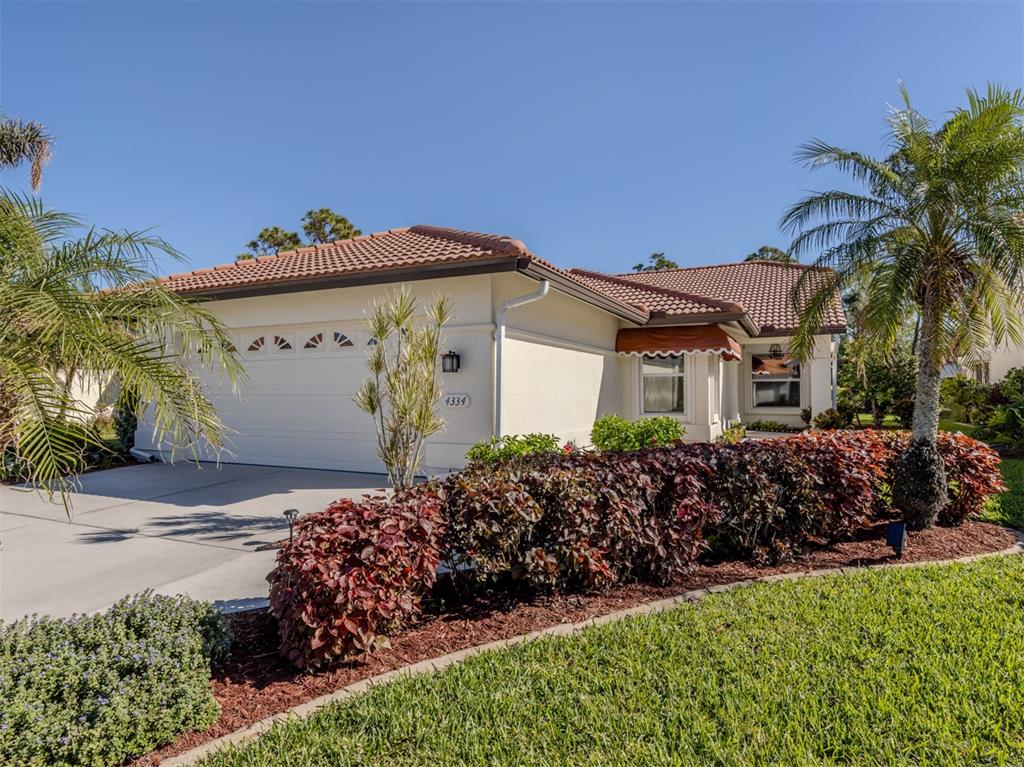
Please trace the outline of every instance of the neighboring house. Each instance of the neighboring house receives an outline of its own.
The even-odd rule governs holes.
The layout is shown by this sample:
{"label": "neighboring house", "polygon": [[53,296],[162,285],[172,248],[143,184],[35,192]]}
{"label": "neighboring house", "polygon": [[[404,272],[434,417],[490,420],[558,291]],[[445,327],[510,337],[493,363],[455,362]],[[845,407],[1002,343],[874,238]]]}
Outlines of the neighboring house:
{"label": "neighboring house", "polygon": [[[800,366],[787,355],[788,340],[797,324],[789,293],[805,266],[758,262],[617,275],[560,269],[531,253],[522,242],[506,237],[427,226],[414,226],[171,276],[163,282],[179,293],[206,297],[229,328],[250,380],[246,391],[238,398],[225,385],[210,381],[211,397],[231,435],[231,454],[223,459],[245,463],[368,471],[381,471],[371,419],[355,407],[352,397],[367,374],[364,359],[370,339],[363,320],[368,308],[399,283],[406,283],[422,300],[441,294],[451,299],[455,317],[445,330],[445,347],[461,357],[458,372],[443,374],[445,431],[428,442],[425,466],[432,473],[462,466],[467,447],[494,434],[545,432],[586,445],[594,419],[610,412],[632,419],[655,414],[679,418],[691,439],[712,440],[731,421],[771,420],[799,425],[802,406],[817,413],[834,405],[836,334],[845,331],[845,316],[837,295],[810,360]],[[148,423],[143,422],[136,440],[139,448],[156,450]]]}
{"label": "neighboring house", "polygon": [[991,351],[991,357],[987,364],[987,381],[994,383],[1000,381],[1011,368],[1024,368],[1024,344],[1016,345],[1008,343]]}

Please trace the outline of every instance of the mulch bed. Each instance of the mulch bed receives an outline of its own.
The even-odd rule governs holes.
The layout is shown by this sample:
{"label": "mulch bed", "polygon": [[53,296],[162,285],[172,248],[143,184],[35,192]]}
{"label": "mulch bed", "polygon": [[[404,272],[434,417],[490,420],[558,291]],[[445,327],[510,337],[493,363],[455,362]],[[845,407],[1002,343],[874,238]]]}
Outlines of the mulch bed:
{"label": "mulch bed", "polygon": [[[834,567],[874,565],[898,561],[885,543],[885,524],[865,531],[856,539],[807,553],[795,562],[762,568],[742,561],[703,562],[683,582],[667,587],[633,584],[600,594],[544,596],[518,600],[502,595],[478,598],[458,605],[428,605],[419,625],[392,639],[392,647],[372,655],[365,655],[324,673],[305,673],[292,668],[278,654],[275,621],[264,609],[229,616],[235,638],[234,649],[226,667],[213,678],[213,691],[222,708],[221,719],[205,732],[186,733],[173,743],[130,762],[130,767],[159,765],[160,761],[298,704],[364,679],[420,661],[496,640],[513,637],[562,623],[574,623],[690,590],[776,574]],[[999,526],[971,521],[958,528],[939,528],[909,534],[901,562],[917,562],[946,559],[1007,549],[1017,541],[1015,534]]]}

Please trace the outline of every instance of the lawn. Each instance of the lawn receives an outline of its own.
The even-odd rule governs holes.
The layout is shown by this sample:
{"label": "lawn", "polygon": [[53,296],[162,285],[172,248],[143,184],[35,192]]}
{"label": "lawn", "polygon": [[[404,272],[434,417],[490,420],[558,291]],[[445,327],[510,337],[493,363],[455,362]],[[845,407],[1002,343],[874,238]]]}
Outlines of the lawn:
{"label": "lawn", "polygon": [[977,427],[971,424],[958,422],[951,420],[940,420],[939,425],[941,431],[960,432],[968,436],[972,436]]}
{"label": "lawn", "polygon": [[1024,460],[1004,458],[1001,463],[1001,470],[1008,490],[995,498],[989,500],[983,513],[984,520],[1015,527],[1020,530],[1024,530]]}
{"label": "lawn", "polygon": [[212,757],[206,767],[329,765],[751,765],[937,765],[1022,764],[1024,758],[1024,559],[1010,556],[963,565],[881,570],[791,583],[767,584],[720,594],[661,615],[637,618],[591,629],[576,637],[548,639],[478,656],[435,675],[405,678],[345,703],[330,706],[309,719],[280,725],[253,744]]}

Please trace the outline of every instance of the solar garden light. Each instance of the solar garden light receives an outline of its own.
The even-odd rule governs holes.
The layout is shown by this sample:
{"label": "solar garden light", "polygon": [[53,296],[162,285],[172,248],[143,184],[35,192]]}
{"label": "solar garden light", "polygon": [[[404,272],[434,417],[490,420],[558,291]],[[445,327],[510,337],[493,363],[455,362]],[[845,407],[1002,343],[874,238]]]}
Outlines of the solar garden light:
{"label": "solar garden light", "polygon": [[905,522],[901,521],[899,522],[892,522],[888,524],[887,531],[887,545],[893,549],[897,558],[901,558],[905,542],[906,526]]}
{"label": "solar garden light", "polygon": [[288,509],[283,512],[283,516],[287,519],[289,527],[289,543],[291,543],[293,539],[293,530],[294,524],[300,513],[298,510],[293,508],[294,509]]}

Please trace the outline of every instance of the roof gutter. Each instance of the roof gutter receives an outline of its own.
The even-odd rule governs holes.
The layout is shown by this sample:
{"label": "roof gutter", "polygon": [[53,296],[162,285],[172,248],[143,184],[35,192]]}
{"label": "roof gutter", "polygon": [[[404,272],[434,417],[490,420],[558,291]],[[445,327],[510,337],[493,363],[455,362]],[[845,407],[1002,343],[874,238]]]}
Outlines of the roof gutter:
{"label": "roof gutter", "polygon": [[617,302],[600,293],[586,287],[544,264],[528,258],[519,259],[518,272],[538,280],[550,282],[561,292],[586,303],[598,307],[619,318],[639,324],[646,324],[649,318],[649,313],[638,308]]}
{"label": "roof gutter", "polygon": [[502,433],[503,375],[503,352],[506,333],[506,312],[511,309],[541,300],[549,294],[550,282],[544,278],[540,283],[537,289],[533,292],[509,299],[501,303],[497,312],[495,338],[495,368],[494,383],[495,387],[494,400],[493,429],[494,435],[500,437]]}

